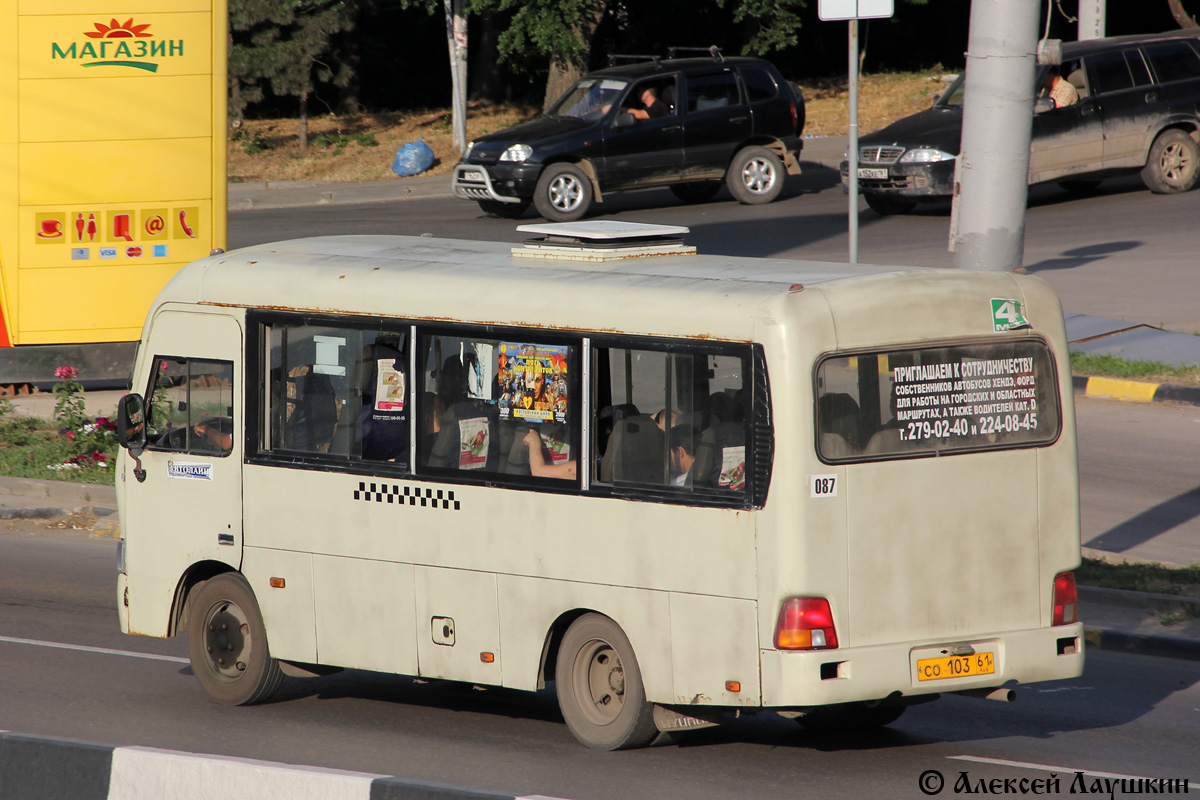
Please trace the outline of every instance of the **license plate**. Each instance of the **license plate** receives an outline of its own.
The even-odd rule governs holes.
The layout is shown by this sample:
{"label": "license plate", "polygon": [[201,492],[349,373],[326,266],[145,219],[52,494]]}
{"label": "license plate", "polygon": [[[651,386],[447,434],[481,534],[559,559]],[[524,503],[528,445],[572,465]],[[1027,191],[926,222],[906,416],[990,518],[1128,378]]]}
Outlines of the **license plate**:
{"label": "license plate", "polygon": [[940,657],[936,658],[920,659],[916,662],[918,681],[941,680],[995,674],[995,660],[993,652],[980,652],[972,655]]}
{"label": "license plate", "polygon": [[888,170],[885,168],[860,168],[858,171],[858,179],[880,180],[884,180],[888,179]]}
{"label": "license plate", "polygon": [[484,176],[483,172],[474,170],[468,170],[460,172],[460,179],[462,180],[484,182]]}

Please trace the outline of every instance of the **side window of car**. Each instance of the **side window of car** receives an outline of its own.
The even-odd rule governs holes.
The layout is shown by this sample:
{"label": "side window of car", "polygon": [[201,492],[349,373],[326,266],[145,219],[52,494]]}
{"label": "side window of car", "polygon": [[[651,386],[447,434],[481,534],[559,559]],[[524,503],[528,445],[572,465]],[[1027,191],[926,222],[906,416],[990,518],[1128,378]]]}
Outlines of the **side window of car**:
{"label": "side window of car", "polygon": [[767,70],[761,67],[751,67],[742,67],[741,74],[747,93],[749,102],[754,103],[775,98],[778,94],[779,88],[774,79]]}
{"label": "side window of car", "polygon": [[1125,58],[1135,86],[1142,87],[1153,84],[1153,80],[1140,50],[1134,49],[1124,51]]}
{"label": "side window of car", "polygon": [[1097,54],[1088,59],[1092,72],[1092,83],[1093,93],[1098,94],[1118,91],[1130,88],[1134,85],[1125,57],[1120,51]]}
{"label": "side window of car", "polygon": [[1188,43],[1183,41],[1174,41],[1151,45],[1144,48],[1159,83],[1189,79],[1200,78],[1200,57]]}
{"label": "side window of car", "polygon": [[737,105],[741,103],[740,91],[736,80],[731,71],[689,76],[687,92],[687,106],[689,113]]}
{"label": "side window of car", "polygon": [[233,366],[231,362],[158,356],[155,360],[155,371],[148,394],[147,429],[147,448],[153,450],[224,456],[231,452],[233,440]]}

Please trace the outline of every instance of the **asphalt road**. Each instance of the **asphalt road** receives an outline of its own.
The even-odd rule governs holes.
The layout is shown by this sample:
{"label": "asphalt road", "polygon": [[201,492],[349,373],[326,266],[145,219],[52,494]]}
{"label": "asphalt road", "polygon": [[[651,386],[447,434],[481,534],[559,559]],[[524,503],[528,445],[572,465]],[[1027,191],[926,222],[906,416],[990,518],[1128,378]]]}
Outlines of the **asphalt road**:
{"label": "asphalt road", "polygon": [[[22,732],[332,767],[579,800],[622,798],[713,800],[737,797],[924,797],[917,782],[928,769],[940,771],[949,790],[964,771],[971,779],[1048,779],[1056,773],[1066,795],[1075,769],[1149,778],[1186,778],[1200,789],[1200,771],[1195,754],[1200,675],[1192,662],[1101,652],[1089,653],[1086,673],[1078,680],[1022,689],[1018,702],[1009,704],[951,696],[911,710],[889,729],[857,738],[814,735],[773,714],[744,717],[720,728],[694,732],[677,745],[620,753],[592,752],[575,743],[561,720],[551,692],[531,694],[357,672],[310,680],[288,679],[276,700],[260,707],[238,708],[219,706],[203,695],[183,660],[184,642],[123,637],[115,627],[114,543],[67,532],[44,537],[0,535],[0,663],[6,690],[0,694],[1,727]],[[88,650],[48,647],[47,642],[95,648]]]}
{"label": "asphalt road", "polygon": [[[1034,187],[1026,220],[1025,267],[1054,285],[1068,310],[1095,316],[1158,325],[1182,332],[1200,332],[1200,307],[1194,301],[1198,287],[1195,252],[1200,249],[1200,191],[1171,196],[1151,195],[1135,176],[1106,181],[1094,196],[1077,197],[1054,186]],[[688,242],[704,253],[846,262],[848,250],[846,198],[835,170],[807,161],[804,174],[789,178],[783,199],[767,206],[741,206],[724,189],[714,202],[685,206],[665,189],[611,195],[594,217],[689,226]],[[234,247],[306,235],[381,233],[519,242],[526,237],[514,229],[522,222],[541,221],[530,212],[519,222],[485,217],[473,202],[444,197],[385,203],[235,211],[229,214],[229,246]],[[952,268],[955,256],[947,250],[950,216],[947,202],[922,206],[910,215],[881,217],[863,207],[860,217],[860,262]]]}

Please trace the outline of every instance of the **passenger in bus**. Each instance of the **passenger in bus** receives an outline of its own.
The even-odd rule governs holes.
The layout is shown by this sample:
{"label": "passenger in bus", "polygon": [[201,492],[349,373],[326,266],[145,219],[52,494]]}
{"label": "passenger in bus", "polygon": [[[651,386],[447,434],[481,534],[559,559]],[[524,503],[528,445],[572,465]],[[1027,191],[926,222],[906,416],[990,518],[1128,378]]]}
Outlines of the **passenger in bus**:
{"label": "passenger in bus", "polygon": [[229,417],[217,417],[207,419],[194,425],[193,430],[197,436],[202,437],[203,441],[220,452],[228,452],[232,449],[233,433],[233,420]]}
{"label": "passenger in bus", "polygon": [[530,428],[526,433],[522,441],[527,446],[529,454],[529,465],[531,474],[536,477],[546,477],[573,480],[577,478],[577,462],[573,459],[560,464],[552,464],[546,458],[541,437],[535,428]]}
{"label": "passenger in bus", "polygon": [[675,486],[682,486],[691,487],[693,482],[692,469],[696,459],[696,443],[700,436],[699,430],[688,424],[681,424],[673,427],[669,434],[669,441],[670,459],[672,475],[671,484]]}
{"label": "passenger in bus", "polygon": [[655,422],[659,428],[665,431],[676,424],[682,415],[680,411],[664,409],[658,411],[653,417]]}

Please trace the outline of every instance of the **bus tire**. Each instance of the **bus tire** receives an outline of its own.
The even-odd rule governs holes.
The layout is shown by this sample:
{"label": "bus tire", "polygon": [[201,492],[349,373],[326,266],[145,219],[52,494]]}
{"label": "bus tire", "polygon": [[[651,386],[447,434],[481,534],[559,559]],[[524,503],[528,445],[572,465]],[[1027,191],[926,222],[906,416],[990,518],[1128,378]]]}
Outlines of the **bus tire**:
{"label": "bus tire", "polygon": [[785,171],[781,158],[774,152],[766,147],[750,146],[742,149],[734,157],[727,171],[726,182],[730,192],[740,204],[765,204],[774,201],[781,193],[784,185]]}
{"label": "bus tire", "polygon": [[570,163],[555,163],[545,168],[537,183],[534,196],[534,204],[538,213],[551,222],[565,222],[578,220],[589,210],[593,197],[591,181],[585,173],[575,165]]}
{"label": "bus tire", "polygon": [[867,730],[885,726],[897,720],[906,711],[906,705],[870,706],[864,703],[847,703],[810,712],[798,718],[797,722],[808,730],[824,732]]}
{"label": "bus tire", "polygon": [[588,613],[573,622],[563,638],[556,661],[556,687],[560,709],[571,732],[583,744],[593,749],[610,750],[638,748],[650,744],[659,734],[653,718],[653,706],[646,699],[639,668],[628,638],[612,620],[599,614]]}
{"label": "bus tire", "polygon": [[243,577],[235,573],[226,573],[213,577],[197,587],[195,597],[190,601],[191,611],[188,623],[189,654],[194,674],[207,693],[219,702],[230,705],[248,705],[264,702],[272,696],[282,683],[283,673],[279,662],[270,656],[264,622],[252,590]]}

